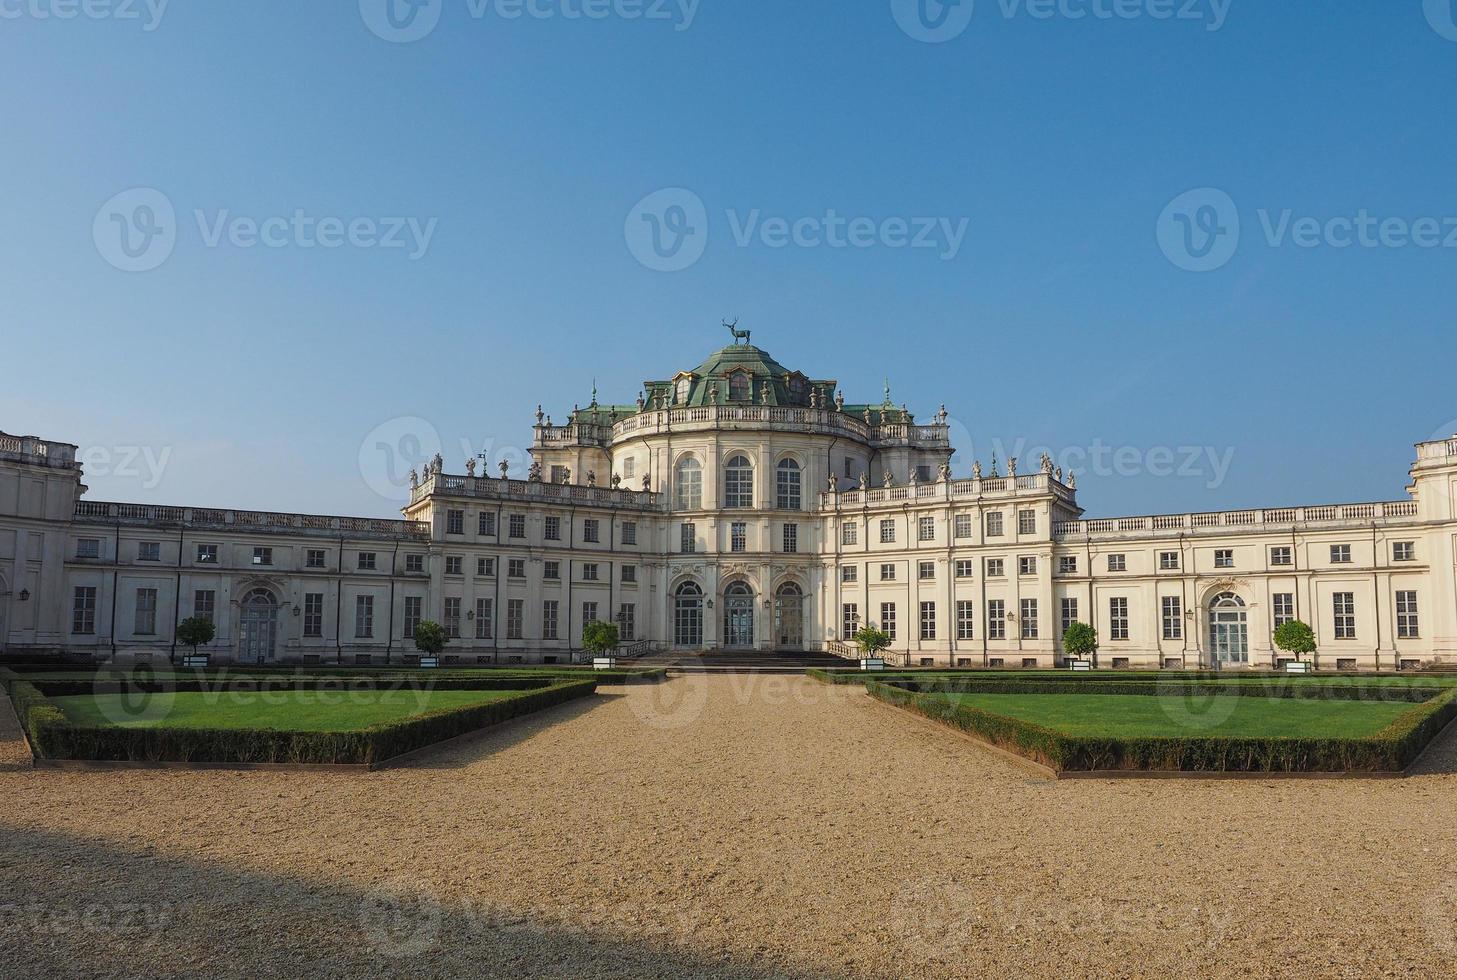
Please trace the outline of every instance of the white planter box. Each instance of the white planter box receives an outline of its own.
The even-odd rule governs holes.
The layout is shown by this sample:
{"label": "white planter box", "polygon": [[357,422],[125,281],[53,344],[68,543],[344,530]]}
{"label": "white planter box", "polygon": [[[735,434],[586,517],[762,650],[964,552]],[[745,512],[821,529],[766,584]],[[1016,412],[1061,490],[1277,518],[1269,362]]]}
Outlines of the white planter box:
{"label": "white planter box", "polygon": [[599,670],[612,670],[617,668],[617,659],[614,657],[598,657],[593,660],[594,669]]}
{"label": "white planter box", "polygon": [[886,663],[883,659],[877,658],[866,658],[860,660],[860,670],[865,671],[884,671],[886,668]]}
{"label": "white planter box", "polygon": [[1309,662],[1290,662],[1285,665],[1285,672],[1289,674],[1307,674],[1313,672],[1313,664]]}
{"label": "white planter box", "polygon": [[430,669],[438,668],[440,665],[440,661],[438,657],[422,656],[419,661],[419,667]]}
{"label": "white planter box", "polygon": [[1073,661],[1068,664],[1070,670],[1077,672],[1092,672],[1094,668],[1092,662],[1088,661]]}

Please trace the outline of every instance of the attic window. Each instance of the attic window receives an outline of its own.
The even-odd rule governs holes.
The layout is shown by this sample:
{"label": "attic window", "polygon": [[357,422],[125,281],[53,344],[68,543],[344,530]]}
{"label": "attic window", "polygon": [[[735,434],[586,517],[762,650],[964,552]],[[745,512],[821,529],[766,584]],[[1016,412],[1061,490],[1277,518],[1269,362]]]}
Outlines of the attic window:
{"label": "attic window", "polygon": [[681,405],[687,403],[690,396],[692,384],[692,379],[691,375],[685,375],[676,380],[674,403]]}
{"label": "attic window", "polygon": [[736,372],[729,377],[729,400],[734,401],[749,401],[752,394],[751,377],[745,372]]}

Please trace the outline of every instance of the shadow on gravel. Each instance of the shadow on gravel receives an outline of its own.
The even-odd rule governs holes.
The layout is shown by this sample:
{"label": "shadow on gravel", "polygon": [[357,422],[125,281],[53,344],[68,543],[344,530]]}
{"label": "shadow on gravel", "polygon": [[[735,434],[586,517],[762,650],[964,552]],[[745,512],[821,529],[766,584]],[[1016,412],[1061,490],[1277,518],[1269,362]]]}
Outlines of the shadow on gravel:
{"label": "shadow on gravel", "polygon": [[1457,723],[1453,723],[1429,743],[1424,753],[1409,771],[1408,776],[1419,776],[1446,775],[1457,773]]}
{"label": "shadow on gravel", "polygon": [[442,894],[401,866],[395,879],[358,887],[241,870],[205,861],[157,856],[87,839],[6,827],[0,830],[6,843],[0,863],[0,963],[6,976],[146,976],[178,978],[285,976],[420,976],[598,978],[741,978],[745,980],[830,980],[834,976],[742,962],[685,948],[696,920],[682,908],[659,918],[652,909],[572,906],[524,911],[481,906]]}
{"label": "shadow on gravel", "polygon": [[555,726],[569,722],[624,696],[620,693],[599,691],[594,694],[480,730],[451,743],[422,752],[397,766],[385,765],[384,770],[428,769],[432,770],[465,768],[485,758],[542,734]]}

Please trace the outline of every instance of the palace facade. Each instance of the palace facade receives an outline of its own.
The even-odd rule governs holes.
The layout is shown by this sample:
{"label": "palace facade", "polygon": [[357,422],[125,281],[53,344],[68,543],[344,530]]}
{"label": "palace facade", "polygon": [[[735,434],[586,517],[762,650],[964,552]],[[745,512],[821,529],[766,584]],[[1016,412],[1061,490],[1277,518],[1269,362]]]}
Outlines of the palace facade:
{"label": "palace facade", "polygon": [[414,624],[435,619],[451,636],[445,660],[459,664],[560,663],[574,659],[587,621],[614,620],[629,651],[800,650],[855,656],[847,641],[860,624],[876,623],[893,635],[892,661],[913,665],[1045,668],[1064,664],[1060,635],[1073,620],[1092,623],[1101,638],[1098,667],[1270,668],[1283,659],[1271,642],[1277,624],[1297,617],[1315,628],[1320,669],[1389,670],[1457,660],[1457,438],[1419,444],[1403,499],[1385,502],[1087,520],[1073,480],[1045,461],[953,479],[946,411],[922,423],[902,405],[847,403],[836,382],[786,369],[761,349],[738,342],[672,378],[647,382],[634,405],[589,404],[556,426],[538,410],[528,478],[447,473],[439,456],[416,475],[401,521],[88,500],[75,445],[0,434],[0,657],[59,652],[117,662],[177,657],[176,624],[195,615],[215,621],[214,662],[383,664],[412,658]]}

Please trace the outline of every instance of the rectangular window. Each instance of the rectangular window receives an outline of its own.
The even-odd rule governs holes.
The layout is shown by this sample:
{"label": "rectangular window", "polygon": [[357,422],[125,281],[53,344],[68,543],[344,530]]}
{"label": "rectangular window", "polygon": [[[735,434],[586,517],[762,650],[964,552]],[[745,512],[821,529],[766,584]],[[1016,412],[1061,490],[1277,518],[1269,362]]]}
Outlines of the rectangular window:
{"label": "rectangular window", "polygon": [[953,523],[955,537],[959,539],[968,538],[973,535],[972,515],[968,514],[956,514]]}
{"label": "rectangular window", "polygon": [[637,526],[636,522],[624,522],[622,526],[621,536],[623,545],[628,546],[636,546],[637,542]]}
{"label": "rectangular window", "polygon": [[778,465],[776,472],[776,505],[778,509],[799,510],[802,505],[801,480],[801,471],[798,465],[791,460],[785,460]]}
{"label": "rectangular window", "polygon": [[594,601],[588,601],[582,603],[582,624],[598,622],[598,603]]}
{"label": "rectangular window", "polygon": [[1059,570],[1060,574],[1076,574],[1078,569],[1078,561],[1076,556],[1059,556]]}
{"label": "rectangular window", "polygon": [[1419,623],[1418,618],[1417,591],[1396,591],[1397,635],[1399,639],[1415,639],[1419,637]]}
{"label": "rectangular window", "polygon": [[1176,570],[1180,568],[1180,554],[1176,551],[1166,551],[1159,554],[1159,567],[1163,570]]}
{"label": "rectangular window", "polygon": [[313,569],[323,569],[326,565],[326,551],[322,549],[310,549],[306,551],[306,567]]}
{"label": "rectangular window", "polygon": [[1333,593],[1334,637],[1338,639],[1352,640],[1356,638],[1356,625],[1355,616],[1354,593],[1346,592]]}
{"label": "rectangular window", "polygon": [[783,553],[796,553],[798,549],[797,546],[797,539],[798,525],[793,523],[787,523],[783,525]]}
{"label": "rectangular window", "polygon": [[144,542],[138,542],[138,552],[137,561],[155,562],[160,561],[160,542]]}
{"label": "rectangular window", "polygon": [[317,638],[323,635],[324,593],[306,593],[304,597],[303,620],[303,636],[310,638]]}
{"label": "rectangular window", "polygon": [[635,466],[635,457],[625,457],[622,461],[623,479],[630,479],[636,477]]}
{"label": "rectangular window", "polygon": [[1275,628],[1295,619],[1294,598],[1293,593],[1274,593],[1272,597],[1273,624]]}
{"label": "rectangular window", "polygon": [[618,617],[619,639],[624,642],[629,642],[635,640],[635,604],[622,604],[619,608]]}
{"label": "rectangular window", "polygon": [[405,557],[405,569],[406,573],[422,573],[424,570],[424,556],[417,554],[407,554]]}
{"label": "rectangular window", "polygon": [[1024,576],[1035,576],[1037,573],[1037,558],[1034,556],[1023,556],[1019,558],[1019,575]]}
{"label": "rectangular window", "polygon": [[359,570],[376,570],[377,566],[377,554],[374,552],[357,552],[357,564]]}
{"label": "rectangular window", "polygon": [[543,561],[543,580],[554,581],[560,579],[560,561]]}
{"label": "rectangular window", "polygon": [[1038,639],[1039,633],[1038,600],[1034,598],[1025,598],[1020,600],[1021,622],[1021,635],[1023,639]]}
{"label": "rectangular window", "polygon": [[508,640],[519,640],[523,638],[524,599],[509,599],[507,611],[506,632]]}
{"label": "rectangular window", "polygon": [[932,601],[922,601],[920,605],[920,638],[924,640],[936,640],[936,603]]}
{"label": "rectangular window", "polygon": [[525,559],[510,559],[508,562],[508,577],[514,579],[525,579]]}
{"label": "rectangular window", "polygon": [[958,640],[969,640],[974,639],[974,607],[972,601],[960,600],[956,602],[956,634]]}
{"label": "rectangular window", "polygon": [[197,562],[201,564],[217,564],[219,552],[217,544],[201,544],[197,546]]}
{"label": "rectangular window", "polygon": [[583,525],[583,540],[587,543],[600,543],[600,519],[585,519]]}
{"label": "rectangular window", "polygon": [[1003,559],[998,558],[996,559],[986,559],[986,576],[989,578],[1001,578],[1005,575]]}
{"label": "rectangular window", "polygon": [[853,583],[858,581],[858,566],[852,565],[845,565],[841,567],[841,579],[842,583]]}
{"label": "rectangular window", "polygon": [[456,509],[447,510],[446,519],[446,533],[452,535],[464,535],[464,511]]}
{"label": "rectangular window", "polygon": [[1330,545],[1330,559],[1332,564],[1342,564],[1351,563],[1352,559],[1351,552],[1351,546],[1347,544]]}
{"label": "rectangular window", "polygon": [[1111,554],[1107,556],[1107,570],[1110,572],[1121,572],[1126,571],[1126,556],[1123,554]]}
{"label": "rectangular window", "polygon": [[1162,621],[1162,634],[1164,640],[1181,640],[1183,636],[1183,619],[1181,598],[1177,596],[1164,596],[1161,601]]}
{"label": "rectangular window", "polygon": [[358,595],[356,599],[356,623],[355,634],[356,638],[371,638],[375,635],[373,631],[374,609],[374,597],[369,595]]}
{"label": "rectangular window", "polygon": [[[77,541],[76,557],[83,559],[95,559],[100,557],[100,540],[95,538],[82,538]],[[201,556],[204,546],[199,545],[199,561],[204,561]],[[214,557],[216,553],[216,546],[212,546],[214,550]]]}
{"label": "rectangular window", "polygon": [[155,635],[156,629],[157,600],[158,592],[153,588],[138,588],[136,592],[136,600],[134,624],[134,635]]}
{"label": "rectangular window", "polygon": [[1114,597],[1109,599],[1109,636],[1111,640],[1126,640],[1130,639],[1129,622],[1129,612],[1128,599],[1124,597]]}
{"label": "rectangular window", "polygon": [[414,638],[416,630],[423,618],[423,598],[416,596],[406,596],[404,600],[402,632],[402,639],[409,640]]}
{"label": "rectangular window", "polygon": [[880,567],[880,577],[881,581],[892,581],[896,579],[896,565],[893,563],[882,563]]}
{"label": "rectangular window", "polygon": [[1077,597],[1063,597],[1060,603],[1060,621],[1061,633],[1064,634],[1074,623],[1078,622],[1079,607]]}
{"label": "rectangular window", "polygon": [[731,552],[740,553],[747,551],[747,522],[736,521],[731,523],[730,532],[730,546]]}
{"label": "rectangular window", "polygon": [[478,514],[478,535],[492,537],[496,536],[497,531],[496,520],[496,513],[493,511],[483,511]]}
{"label": "rectangular window", "polygon": [[625,584],[633,584],[637,582],[636,572],[638,567],[629,563],[621,567],[621,582]]}
{"label": "rectangular window", "polygon": [[558,640],[558,622],[559,604],[558,600],[544,600],[542,607],[542,630],[541,635],[543,640]]}
{"label": "rectangular window", "polygon": [[1289,546],[1275,546],[1270,549],[1270,564],[1276,567],[1293,565],[1293,549]]}
{"label": "rectangular window", "polygon": [[599,580],[600,574],[600,565],[597,563],[584,563],[582,567],[582,579],[585,581],[595,581]]}
{"label": "rectangular window", "polygon": [[1006,638],[1006,625],[1005,602],[999,599],[987,601],[987,637],[992,640],[1002,640]]}
{"label": "rectangular window", "polygon": [[1214,567],[1222,569],[1233,568],[1235,563],[1234,558],[1234,551],[1231,549],[1219,549],[1214,552]]}
{"label": "rectangular window", "polygon": [[90,635],[95,633],[95,616],[97,597],[97,587],[76,587],[74,591],[72,633],[79,635]]}
{"label": "rectangular window", "polygon": [[550,476],[550,481],[552,485],[558,485],[567,484],[569,477],[569,471],[567,467],[563,465],[558,464],[551,467]]}
{"label": "rectangular window", "polygon": [[544,516],[544,539],[550,541],[561,541],[561,520],[559,516],[553,515]]}
{"label": "rectangular window", "polygon": [[692,523],[684,523],[680,525],[680,549],[681,553],[687,554],[696,553],[696,526]]}
{"label": "rectangular window", "polygon": [[931,561],[922,561],[918,563],[918,578],[923,581],[935,579],[935,563]]}
{"label": "rectangular window", "polygon": [[959,579],[971,579],[974,575],[974,561],[970,560],[957,560],[955,563],[955,577]]}
{"label": "rectangular window", "polygon": [[216,602],[216,590],[196,590],[194,593],[193,618],[203,619],[209,622],[215,622]]}
{"label": "rectangular window", "polygon": [[1036,535],[1036,510],[1023,509],[1018,511],[1018,531],[1019,535]]}
{"label": "rectangular window", "polygon": [[477,561],[477,577],[494,577],[496,573],[495,557],[480,557]]}
{"label": "rectangular window", "polygon": [[858,526],[856,522],[850,521],[845,521],[841,527],[841,535],[842,545],[856,545],[858,542]]}
{"label": "rectangular window", "polygon": [[844,603],[842,607],[842,638],[846,641],[852,640],[859,628],[859,618],[858,603]]}
{"label": "rectangular window", "polygon": [[987,537],[999,537],[1003,535],[1004,531],[1004,520],[1002,512],[988,512],[985,516],[985,532]]}
{"label": "rectangular window", "polygon": [[918,540],[921,542],[930,542],[935,540],[935,521],[934,517],[928,516],[918,517]]}
{"label": "rectangular window", "polygon": [[918,464],[915,469],[917,482],[922,483],[928,483],[933,482],[934,476],[932,467],[928,464]]}
{"label": "rectangular window", "polygon": [[513,514],[508,516],[508,534],[511,539],[524,539],[526,535],[525,525],[526,527],[525,515],[519,514]]}
{"label": "rectangular window", "polygon": [[892,643],[896,641],[897,637],[896,608],[895,603],[881,603],[881,628],[889,637]]}
{"label": "rectangular window", "polygon": [[463,576],[463,556],[447,556],[445,560],[445,574],[449,576]]}
{"label": "rectangular window", "polygon": [[1409,541],[1405,542],[1394,542],[1392,548],[1392,559],[1396,562],[1409,562],[1415,560],[1415,543]]}
{"label": "rectangular window", "polygon": [[475,631],[477,639],[490,639],[493,635],[493,600],[489,598],[477,598],[476,603]]}
{"label": "rectangular window", "polygon": [[896,542],[895,523],[894,519],[884,519],[880,521],[880,539],[881,543],[892,543]]}
{"label": "rectangular window", "polygon": [[270,547],[255,547],[253,550],[252,564],[256,566],[271,566],[273,563],[273,549]]}

